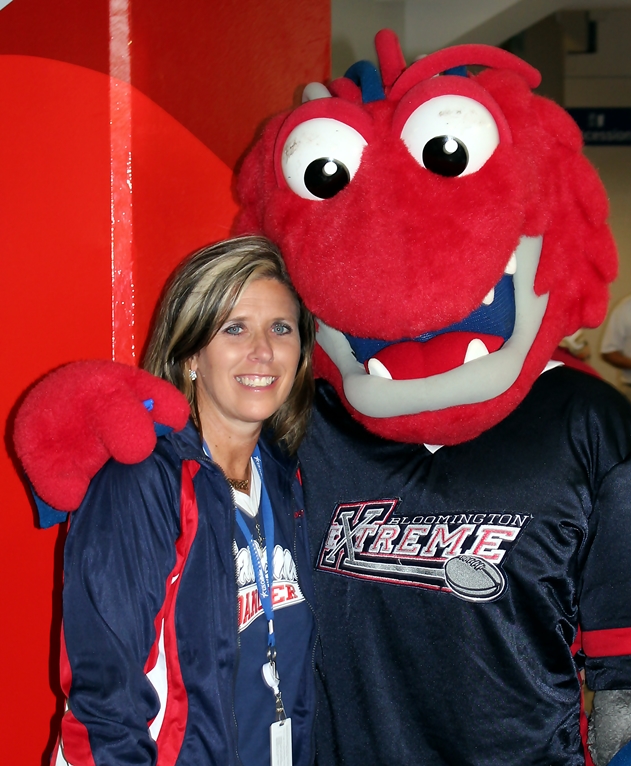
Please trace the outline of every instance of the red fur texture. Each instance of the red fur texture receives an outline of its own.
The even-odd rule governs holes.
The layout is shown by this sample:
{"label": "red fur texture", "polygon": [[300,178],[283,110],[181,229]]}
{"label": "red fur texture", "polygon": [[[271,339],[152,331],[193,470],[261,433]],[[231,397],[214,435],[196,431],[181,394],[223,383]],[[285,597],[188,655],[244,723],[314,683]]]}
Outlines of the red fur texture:
{"label": "red fur texture", "polygon": [[[84,496],[91,479],[110,457],[124,463],[140,462],[150,455],[156,443],[153,421],[179,430],[185,426],[189,413],[188,402],[184,396],[169,383],[135,367],[112,362],[94,360],[73,363],[60,368],[47,376],[28,394],[16,417],[14,433],[15,449],[38,495],[48,504],[61,511],[70,511],[77,508]],[[151,413],[138,403],[152,398],[154,405]]]}
{"label": "red fur texture", "polygon": [[[295,285],[310,310],[330,327],[360,337],[394,340],[444,328],[473,312],[500,277],[521,236],[543,236],[543,250],[534,288],[537,294],[550,293],[543,324],[514,385],[492,401],[395,418],[370,418],[348,408],[370,431],[400,441],[452,444],[471,439],[502,419],[522,401],[564,335],[599,324],[606,314],[609,282],[615,277],[617,264],[614,242],[606,224],[607,198],[597,175],[581,153],[582,140],[578,128],[562,108],[530,92],[533,76],[503,69],[487,69],[466,81],[471,93],[492,106],[507,127],[499,146],[478,172],[456,178],[433,174],[416,161],[396,130],[405,99],[421,99],[425,88],[446,88],[460,78],[448,77],[415,82],[410,90],[391,98],[362,105],[354,103],[353,89],[335,88],[339,96],[312,102],[271,121],[244,163],[237,188],[243,211],[237,225],[239,232],[263,233],[279,245]],[[319,201],[298,197],[278,176],[279,136],[286,135],[285,120],[297,123],[301,114],[342,120],[359,130],[367,142],[358,170],[349,185],[332,198]],[[340,374],[319,347],[315,359],[318,374],[331,382],[345,402]],[[352,98],[341,113],[339,103],[345,95]],[[396,58],[390,61],[390,71],[396,67]]]}

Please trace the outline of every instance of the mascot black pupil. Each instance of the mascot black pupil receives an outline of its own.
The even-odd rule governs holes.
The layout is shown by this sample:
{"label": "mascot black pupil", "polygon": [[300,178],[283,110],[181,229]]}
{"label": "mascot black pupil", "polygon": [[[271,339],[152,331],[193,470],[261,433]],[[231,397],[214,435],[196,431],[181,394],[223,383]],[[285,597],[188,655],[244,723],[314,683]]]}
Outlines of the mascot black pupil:
{"label": "mascot black pupil", "polygon": [[319,158],[308,165],[304,175],[304,182],[307,189],[315,196],[322,199],[329,199],[333,197],[345,187],[350,181],[350,174],[345,165],[338,160],[330,158]]}
{"label": "mascot black pupil", "polygon": [[429,170],[439,175],[447,177],[454,177],[463,173],[468,163],[468,152],[462,142],[450,136],[438,136],[428,141],[423,150],[423,164]]}

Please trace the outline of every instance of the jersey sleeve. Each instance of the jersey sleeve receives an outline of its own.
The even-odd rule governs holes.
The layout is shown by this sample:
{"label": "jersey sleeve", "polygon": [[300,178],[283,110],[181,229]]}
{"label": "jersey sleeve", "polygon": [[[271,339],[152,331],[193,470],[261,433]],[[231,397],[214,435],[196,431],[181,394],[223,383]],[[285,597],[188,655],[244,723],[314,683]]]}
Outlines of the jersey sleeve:
{"label": "jersey sleeve", "polygon": [[95,764],[106,766],[130,763],[140,766],[157,762],[156,745],[150,734],[149,726],[160,710],[159,697],[144,671],[156,644],[156,620],[165,599],[167,579],[176,559],[174,546],[178,533],[177,486],[153,457],[138,466],[126,466],[110,461],[93,481],[82,505],[72,516],[65,549],[63,603],[63,633],[61,667],[62,685],[69,705],[62,721],[60,749],[67,764]]}
{"label": "jersey sleeve", "polygon": [[631,461],[627,459],[613,467],[605,476],[600,485],[590,518],[585,563],[582,576],[579,608],[583,650],[586,656],[586,681],[591,690],[631,689]]}

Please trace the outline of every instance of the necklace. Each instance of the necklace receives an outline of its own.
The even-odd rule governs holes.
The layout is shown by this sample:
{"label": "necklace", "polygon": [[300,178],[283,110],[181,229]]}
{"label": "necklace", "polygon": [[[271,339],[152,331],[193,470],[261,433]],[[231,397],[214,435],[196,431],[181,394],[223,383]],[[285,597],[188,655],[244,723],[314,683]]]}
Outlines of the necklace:
{"label": "necklace", "polygon": [[249,479],[238,480],[226,477],[229,484],[232,488],[238,491],[249,493]]}

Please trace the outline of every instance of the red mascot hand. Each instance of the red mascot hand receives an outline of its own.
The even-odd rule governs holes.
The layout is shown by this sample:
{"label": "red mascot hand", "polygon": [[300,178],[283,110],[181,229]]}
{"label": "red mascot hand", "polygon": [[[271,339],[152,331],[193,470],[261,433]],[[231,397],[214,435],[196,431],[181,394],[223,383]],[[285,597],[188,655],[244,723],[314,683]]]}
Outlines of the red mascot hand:
{"label": "red mascot hand", "polygon": [[171,384],[135,367],[107,361],[81,361],[62,367],[47,376],[31,390],[17,414],[14,432],[14,442],[17,454],[35,490],[42,500],[60,511],[73,511],[80,505],[92,478],[111,456],[123,464],[140,462],[150,455],[156,443],[154,423],[178,430],[184,427],[190,412],[186,398]]}

